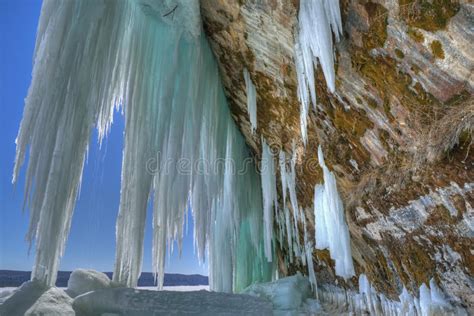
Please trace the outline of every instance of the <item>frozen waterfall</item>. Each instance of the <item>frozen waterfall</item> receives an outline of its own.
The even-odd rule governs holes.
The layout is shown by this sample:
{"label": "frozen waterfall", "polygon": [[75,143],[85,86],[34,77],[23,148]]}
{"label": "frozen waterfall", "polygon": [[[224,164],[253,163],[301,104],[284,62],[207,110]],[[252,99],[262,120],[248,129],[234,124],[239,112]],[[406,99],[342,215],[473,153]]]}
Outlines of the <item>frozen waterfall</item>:
{"label": "frozen waterfall", "polygon": [[88,0],[78,1],[44,0],[38,30],[32,79],[17,140],[17,152],[13,181],[17,178],[28,151],[29,157],[26,178],[26,201],[30,211],[29,242],[36,240],[36,260],[32,277],[53,286],[69,231],[92,129],[98,128],[100,143],[111,127],[113,112],[120,108],[125,116],[125,124],[120,208],[116,228],[117,247],[114,280],[124,285],[135,286],[141,270],[147,202],[153,198],[153,268],[162,286],[166,251],[173,241],[181,241],[188,202],[192,207],[195,225],[195,243],[200,260],[204,260],[208,248],[211,286],[214,290],[231,292],[235,286],[242,288],[255,281],[270,281],[275,266],[266,262],[263,247],[262,208],[261,185],[243,138],[232,120],[221,85],[217,66],[206,39],[201,32],[198,0],[175,0],[163,1],[141,0],[107,1]]}

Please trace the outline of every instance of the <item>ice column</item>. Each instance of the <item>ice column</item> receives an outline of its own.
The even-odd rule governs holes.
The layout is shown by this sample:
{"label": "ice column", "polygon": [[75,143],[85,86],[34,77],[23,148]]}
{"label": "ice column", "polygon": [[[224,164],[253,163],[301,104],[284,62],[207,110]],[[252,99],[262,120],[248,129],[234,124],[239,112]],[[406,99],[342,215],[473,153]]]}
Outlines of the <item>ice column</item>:
{"label": "ice column", "polygon": [[264,232],[265,254],[269,262],[272,261],[273,218],[273,214],[277,207],[276,174],[274,163],[274,158],[270,148],[262,136],[262,145],[261,176],[263,203],[264,225]]}

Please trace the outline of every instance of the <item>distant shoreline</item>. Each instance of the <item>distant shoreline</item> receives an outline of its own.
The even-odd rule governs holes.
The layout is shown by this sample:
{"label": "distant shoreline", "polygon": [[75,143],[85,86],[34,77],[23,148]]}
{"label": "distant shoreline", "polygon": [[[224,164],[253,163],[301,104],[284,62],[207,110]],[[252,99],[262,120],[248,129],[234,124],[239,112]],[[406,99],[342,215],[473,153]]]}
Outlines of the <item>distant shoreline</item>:
{"label": "distant shoreline", "polygon": [[[208,277],[198,274],[189,274],[191,275],[172,273],[165,273],[164,278],[164,286],[186,286],[207,285],[209,284]],[[0,287],[17,287],[30,279],[31,271],[4,270],[0,270]],[[153,273],[149,272],[142,272],[142,273],[138,281],[138,287],[149,287],[156,286]],[[66,287],[71,271],[59,271],[56,286],[61,287]],[[112,277],[112,272],[103,272],[110,278]]]}

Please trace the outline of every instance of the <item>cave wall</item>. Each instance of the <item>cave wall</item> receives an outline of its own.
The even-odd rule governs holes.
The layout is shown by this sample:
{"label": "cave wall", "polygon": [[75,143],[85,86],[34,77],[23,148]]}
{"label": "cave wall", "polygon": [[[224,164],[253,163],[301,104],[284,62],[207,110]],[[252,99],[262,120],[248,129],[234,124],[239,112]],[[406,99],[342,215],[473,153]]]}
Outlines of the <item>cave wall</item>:
{"label": "cave wall", "polygon": [[[357,275],[365,272],[377,290],[395,299],[404,285],[413,292],[423,283],[434,277],[451,297],[460,303],[474,309],[474,259],[472,250],[474,231],[474,149],[472,145],[474,126],[474,4],[465,1],[443,0],[341,0],[344,37],[336,46],[336,93],[328,93],[321,69],[316,69],[317,109],[311,109],[308,121],[308,142],[305,148],[301,140],[296,73],[293,55],[299,0],[200,0],[204,26],[219,64],[223,81],[233,116],[258,160],[261,153],[260,140],[262,135],[276,152],[281,148],[288,153],[297,152],[297,189],[299,203],[306,208],[307,222],[314,226],[312,203],[314,185],[322,181],[322,173],[317,164],[317,145],[323,146],[328,166],[336,175],[351,235],[351,245]],[[327,251],[314,251],[313,256],[319,282],[335,282],[346,287],[357,287],[357,277],[345,281],[336,277]],[[252,133],[247,111],[245,84],[243,76],[244,66],[248,69],[257,91],[257,131]],[[288,275],[301,268],[296,263],[288,267],[281,265],[281,272]]]}

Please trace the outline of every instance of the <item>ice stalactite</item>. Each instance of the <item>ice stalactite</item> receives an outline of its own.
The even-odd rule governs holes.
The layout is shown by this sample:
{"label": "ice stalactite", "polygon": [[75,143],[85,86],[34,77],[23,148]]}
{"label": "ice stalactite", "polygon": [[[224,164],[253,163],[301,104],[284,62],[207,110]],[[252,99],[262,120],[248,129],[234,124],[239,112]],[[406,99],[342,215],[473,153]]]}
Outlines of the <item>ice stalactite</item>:
{"label": "ice stalactite", "polygon": [[111,126],[114,109],[121,106],[125,116],[125,124],[120,207],[116,228],[117,245],[114,281],[129,286],[136,286],[142,264],[144,231],[148,201],[153,197],[153,268],[161,287],[163,279],[166,250],[177,240],[180,247],[188,204],[192,209],[195,225],[195,243],[200,260],[204,260],[208,248],[211,286],[214,290],[231,292],[238,282],[241,288],[255,281],[270,281],[275,265],[267,264],[263,249],[261,184],[243,139],[230,115],[214,58],[201,29],[198,0],[151,1],[147,0],[104,1],[88,0],[76,1],[44,0],[37,36],[32,80],[17,141],[17,153],[14,176],[15,181],[29,147],[26,193],[30,215],[29,241],[36,239],[36,261],[32,277],[50,285],[54,285],[59,261],[64,249],[81,180],[83,165],[93,126],[98,129],[100,142]]}
{"label": "ice stalactite", "polygon": [[401,303],[387,298],[382,294],[377,293],[370,283],[365,275],[361,274],[359,277],[359,293],[351,290],[344,290],[333,285],[324,285],[320,287],[319,292],[320,301],[327,307],[345,314],[346,313],[357,315],[372,315],[377,316],[394,315],[407,315],[400,313],[401,307]]}
{"label": "ice stalactite", "polygon": [[299,22],[298,29],[298,36],[295,46],[295,59],[297,72],[298,88],[298,96],[301,103],[300,118],[301,130],[303,142],[306,143],[307,139],[307,117],[309,110],[309,104],[312,103],[316,108],[316,95],[314,69],[317,68],[318,60],[321,65],[329,91],[334,93],[335,89],[334,50],[333,46],[332,33],[334,33],[337,42],[342,32],[342,25],[339,4],[339,0],[301,0],[298,18]]}
{"label": "ice stalactite", "polygon": [[405,287],[404,286],[402,292],[399,297],[401,305],[400,312],[402,315],[413,316],[417,315],[417,310],[419,310],[419,306],[416,306],[415,303],[414,297],[409,293]]}
{"label": "ice stalactite", "polygon": [[273,238],[273,215],[278,207],[276,183],[276,173],[273,154],[270,147],[267,144],[264,138],[262,136],[262,144],[261,175],[262,191],[263,201],[264,231],[265,255],[270,263],[272,260],[272,256],[273,248],[272,244]]}
{"label": "ice stalactite", "polygon": [[[293,240],[292,235],[293,229],[290,217],[290,211],[286,203],[287,199],[288,181],[289,174],[288,174],[286,166],[286,156],[285,152],[281,150],[279,154],[279,162],[280,176],[283,200],[283,206],[282,204],[283,211],[285,231],[287,239],[288,252],[289,258],[289,262],[292,263],[293,261]],[[279,241],[283,244],[283,239]]]}
{"label": "ice stalactite", "polygon": [[[77,2],[49,0],[43,2],[35,47],[32,80],[25,103],[24,112],[16,142],[17,146],[13,182],[17,179],[29,147],[29,160],[26,175],[25,197],[30,213],[30,219],[27,239],[31,244],[35,238],[36,256],[31,278],[37,279],[48,285],[54,285],[60,257],[63,253],[80,184],[84,162],[92,127],[97,126],[100,140],[106,135],[111,123],[115,105],[121,103],[126,83],[123,79],[127,70],[121,62],[129,52],[123,49],[128,43],[126,23],[117,23],[122,19],[128,3],[122,2],[112,5],[107,2],[83,1]],[[95,45],[89,44],[103,41],[108,43],[97,52]],[[95,86],[90,82],[101,83]]]}
{"label": "ice stalactite", "polygon": [[299,235],[297,221],[298,223],[298,219],[299,207],[296,192],[296,151],[294,147],[293,150],[293,154],[290,163],[290,171],[287,177],[287,186],[289,190],[290,196],[290,200],[293,211],[295,230],[295,235],[297,236]]}
{"label": "ice stalactite", "polygon": [[[289,160],[290,168],[287,167],[287,157],[285,151],[280,151],[279,156],[279,160],[280,178],[283,198],[282,215],[282,233],[286,234],[288,248],[289,262],[293,262],[293,256],[299,257],[302,254],[300,245],[298,223],[301,219],[299,206],[296,194],[296,152],[295,149],[292,156]],[[287,198],[289,194],[291,213],[287,203]],[[281,239],[280,242],[284,242]]]}
{"label": "ice stalactite", "polygon": [[[419,307],[419,315],[423,316],[438,315],[461,315],[465,314],[465,311],[458,308],[454,308],[446,299],[445,296],[434,280],[435,279],[431,279],[429,283],[429,288],[423,283],[419,289],[419,304],[415,304]],[[413,300],[417,301],[416,299]]]}
{"label": "ice stalactite", "polygon": [[308,271],[309,280],[311,284],[313,291],[316,291],[316,296],[317,294],[317,281],[313,263],[313,248],[314,250],[313,244],[310,240],[309,238],[305,214],[304,216],[304,212],[301,217],[303,222],[304,232],[304,251],[305,259]]}
{"label": "ice stalactite", "polygon": [[359,277],[359,294],[363,296],[363,299],[366,306],[368,310],[370,315],[376,315],[379,308],[378,307],[377,294],[368,280],[365,274],[361,274]]}
{"label": "ice stalactite", "polygon": [[354,270],[351,252],[349,231],[345,218],[343,205],[337,189],[336,179],[334,175],[328,168],[325,163],[323,153],[319,145],[318,152],[319,164],[323,170],[324,184],[315,186],[314,203],[316,249],[329,249],[331,257],[335,262],[335,271],[337,275],[346,279],[354,276]]}
{"label": "ice stalactite", "polygon": [[252,81],[249,73],[247,69],[245,67],[243,73],[244,74],[244,78],[246,86],[247,102],[247,108],[251,125],[252,131],[253,132],[255,132],[257,127],[257,113],[256,90],[255,86]]}

